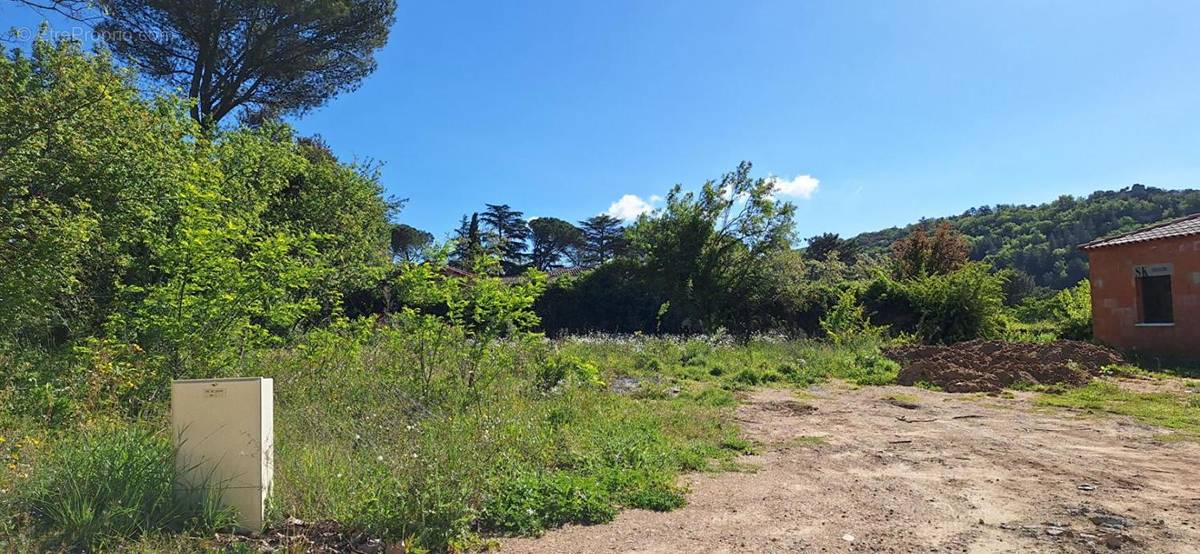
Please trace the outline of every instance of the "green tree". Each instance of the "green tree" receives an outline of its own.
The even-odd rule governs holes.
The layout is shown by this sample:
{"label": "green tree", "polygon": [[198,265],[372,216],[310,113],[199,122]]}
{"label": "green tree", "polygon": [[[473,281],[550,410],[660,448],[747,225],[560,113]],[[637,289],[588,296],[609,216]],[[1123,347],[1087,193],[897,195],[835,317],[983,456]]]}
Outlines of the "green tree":
{"label": "green tree", "polygon": [[484,240],[488,250],[499,256],[505,275],[515,275],[524,265],[526,254],[526,241],[530,235],[530,230],[523,216],[522,212],[514,210],[506,204],[499,205],[487,204],[485,210],[479,218],[487,233]]}
{"label": "green tree", "polygon": [[248,130],[201,132],[182,98],[143,96],[131,71],[116,69],[106,57],[84,55],[77,44],[35,41],[31,56],[6,51],[0,58],[0,296],[7,313],[0,317],[0,338],[93,344],[123,341],[146,353],[166,375],[210,375],[235,366],[242,352],[269,343],[325,309],[333,313],[342,294],[377,283],[387,262],[387,216],[393,205],[383,200],[375,174],[338,163],[326,150],[296,138],[286,126],[271,124]]}
{"label": "green tree", "polygon": [[[314,235],[319,239],[316,245],[321,265],[329,269],[314,286],[313,296],[321,299],[325,316],[356,300],[350,298],[355,292],[374,288],[383,278],[390,263],[390,218],[402,205],[401,201],[385,199],[377,168],[369,165],[348,165],[340,163],[321,140],[310,138],[293,139],[290,130],[271,125],[266,137],[275,142],[296,142],[295,152],[303,159],[288,176],[284,187],[270,193],[270,204],[262,216],[264,224],[294,236]],[[364,306],[350,306],[356,312],[365,311]],[[260,175],[268,169],[258,168]]]}
{"label": "green tree", "polygon": [[852,263],[857,259],[858,251],[855,241],[842,239],[837,233],[825,233],[807,239],[807,247],[804,252],[806,258],[819,261],[828,261],[831,256],[836,254],[839,260],[848,263]]}
{"label": "green tree", "polygon": [[422,258],[424,251],[432,245],[434,238],[432,234],[406,224],[395,224],[391,227],[390,240],[390,248],[393,259],[407,263],[419,262]]}
{"label": "green tree", "polygon": [[6,238],[0,246],[0,280],[5,296],[0,300],[13,321],[45,331],[54,325],[56,334],[66,339],[94,334],[117,303],[117,287],[120,282],[142,283],[156,278],[153,260],[144,247],[143,234],[161,233],[171,224],[172,190],[186,178],[195,161],[187,138],[195,131],[182,102],[171,98],[145,98],[132,86],[133,74],[116,69],[106,56],[86,56],[75,43],[50,43],[39,38],[33,43],[29,56],[9,50],[0,55],[0,203],[0,233]]}
{"label": "green tree", "polygon": [[529,224],[532,247],[530,257],[530,266],[543,271],[562,266],[563,262],[573,257],[576,250],[583,244],[583,234],[578,228],[566,221],[556,218],[544,217],[531,220]]}
{"label": "green tree", "polygon": [[635,257],[644,261],[646,271],[670,309],[664,320],[664,329],[711,331],[722,325],[738,326],[744,319],[737,316],[761,290],[757,287],[766,277],[773,255],[790,248],[795,206],[775,199],[771,180],[750,177],[751,164],[743,161],[737,168],[717,181],[706,182],[698,192],[684,192],[678,184],[668,195],[665,208],[654,215],[643,215],[630,231]]}
{"label": "green tree", "polygon": [[595,267],[623,254],[627,251],[629,244],[625,230],[619,219],[606,214],[602,214],[583,220],[578,224],[583,236],[583,242],[580,248],[579,263],[585,267]]}
{"label": "green tree", "polygon": [[199,2],[188,0],[98,0],[96,4],[102,17],[97,29],[113,52],[149,76],[186,93],[194,102],[192,117],[211,127],[241,107],[250,110],[250,118],[302,113],[354,88],[376,68],[374,53],[385,45],[395,14],[395,0],[234,0],[218,2]]}
{"label": "green tree", "polygon": [[454,248],[450,261],[462,269],[470,269],[476,266],[477,262],[487,254],[484,244],[479,222],[479,213],[472,213],[470,218],[463,216],[455,233]]}

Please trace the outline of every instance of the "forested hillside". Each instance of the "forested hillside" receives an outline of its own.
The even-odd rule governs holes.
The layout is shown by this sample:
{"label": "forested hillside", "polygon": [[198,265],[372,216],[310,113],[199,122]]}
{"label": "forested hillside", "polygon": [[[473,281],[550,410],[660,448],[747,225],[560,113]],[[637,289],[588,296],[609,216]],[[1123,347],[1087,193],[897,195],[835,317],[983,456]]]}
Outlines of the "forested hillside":
{"label": "forested hillside", "polygon": [[[1071,286],[1087,276],[1087,259],[1077,246],[1098,237],[1129,230],[1165,219],[1178,217],[1200,211],[1200,189],[1166,190],[1137,184],[1117,191],[1098,191],[1084,198],[1063,196],[1052,202],[1039,205],[1002,205],[973,208],[960,215],[947,218],[953,227],[969,238],[972,259],[989,261],[998,268],[1010,268],[1019,272],[1017,277],[1037,286],[1061,289]],[[859,235],[854,239],[865,252],[885,253],[890,245],[911,231],[914,225],[901,228],[891,228]]]}

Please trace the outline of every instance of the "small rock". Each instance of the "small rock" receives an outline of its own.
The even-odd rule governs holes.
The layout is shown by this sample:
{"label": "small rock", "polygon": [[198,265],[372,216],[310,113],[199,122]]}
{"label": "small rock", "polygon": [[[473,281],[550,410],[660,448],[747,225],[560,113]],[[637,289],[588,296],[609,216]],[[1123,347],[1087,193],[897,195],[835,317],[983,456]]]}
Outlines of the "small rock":
{"label": "small rock", "polygon": [[1082,483],[1077,486],[1077,490],[1088,492],[1094,491],[1098,488],[1095,484],[1089,483]]}
{"label": "small rock", "polygon": [[853,542],[856,540],[853,534],[847,534],[842,535],[842,539],[847,542]]}
{"label": "small rock", "polygon": [[1100,527],[1116,529],[1123,529],[1129,526],[1127,518],[1115,514],[1103,513],[1098,513],[1089,518],[1091,522]]}

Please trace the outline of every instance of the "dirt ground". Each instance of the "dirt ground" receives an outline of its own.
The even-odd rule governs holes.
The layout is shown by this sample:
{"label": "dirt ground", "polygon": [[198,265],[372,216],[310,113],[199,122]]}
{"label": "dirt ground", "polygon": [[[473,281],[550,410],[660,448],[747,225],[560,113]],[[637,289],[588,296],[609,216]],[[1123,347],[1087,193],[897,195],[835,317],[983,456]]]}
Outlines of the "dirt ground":
{"label": "dirt ground", "polygon": [[[509,539],[500,546],[504,553],[613,552],[664,553],[721,552],[1109,552],[1200,552],[1200,443],[1155,440],[1162,431],[1119,416],[1083,416],[1067,410],[1034,407],[1031,394],[1017,393],[1014,398],[933,392],[909,387],[868,387],[855,390],[836,384],[815,388],[808,394],[764,389],[750,394],[736,413],[746,435],[761,444],[758,454],[741,458],[748,471],[686,476],[689,505],[675,512],[624,511],[609,525],[566,527],[536,539]],[[886,400],[900,394],[905,401]]]}

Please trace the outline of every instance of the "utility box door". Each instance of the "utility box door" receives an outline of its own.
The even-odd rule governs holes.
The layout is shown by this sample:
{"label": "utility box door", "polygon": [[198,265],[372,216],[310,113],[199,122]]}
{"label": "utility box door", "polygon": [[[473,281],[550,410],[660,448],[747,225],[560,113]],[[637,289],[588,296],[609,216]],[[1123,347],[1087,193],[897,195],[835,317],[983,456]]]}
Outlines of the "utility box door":
{"label": "utility box door", "polygon": [[222,504],[236,509],[239,525],[250,530],[262,530],[265,504],[270,491],[273,474],[273,380],[269,378],[244,378],[205,380],[177,380],[172,383],[172,426],[178,452],[177,461],[180,483],[187,491],[206,486],[220,495]]}

